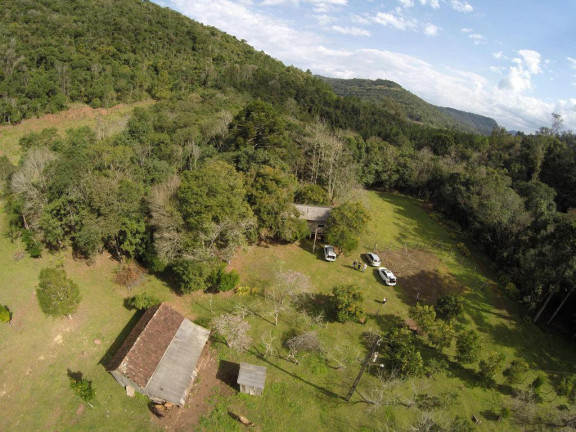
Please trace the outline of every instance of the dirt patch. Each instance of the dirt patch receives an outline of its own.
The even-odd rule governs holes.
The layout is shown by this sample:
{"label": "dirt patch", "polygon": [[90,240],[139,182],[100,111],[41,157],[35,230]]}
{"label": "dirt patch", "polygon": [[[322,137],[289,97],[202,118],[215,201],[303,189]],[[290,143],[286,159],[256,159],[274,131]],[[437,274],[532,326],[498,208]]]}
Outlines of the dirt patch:
{"label": "dirt patch", "polygon": [[423,249],[407,249],[402,249],[386,251],[378,251],[378,254],[382,261],[383,266],[390,268],[398,278],[398,285],[405,294],[410,298],[413,303],[420,302],[428,304],[434,304],[439,296],[450,293],[459,294],[463,292],[464,288],[453,276],[449,275],[439,259],[432,253]]}
{"label": "dirt patch", "polygon": [[173,431],[193,431],[202,417],[209,414],[213,408],[210,402],[212,396],[217,394],[226,396],[234,393],[235,389],[231,388],[227,383],[218,377],[219,363],[217,353],[211,346],[209,341],[198,363],[198,377],[192,388],[185,406],[180,408],[175,406],[165,413],[163,418],[157,418],[152,413],[153,423],[166,430]]}

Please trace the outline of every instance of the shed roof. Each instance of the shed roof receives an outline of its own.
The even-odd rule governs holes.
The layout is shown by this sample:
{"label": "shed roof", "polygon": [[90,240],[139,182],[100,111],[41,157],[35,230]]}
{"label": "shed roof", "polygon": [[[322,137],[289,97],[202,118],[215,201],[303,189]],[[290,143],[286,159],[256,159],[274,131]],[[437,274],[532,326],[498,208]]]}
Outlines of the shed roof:
{"label": "shed roof", "polygon": [[301,218],[310,221],[315,221],[319,222],[326,221],[333,207],[298,204],[295,204],[296,209],[300,212]]}
{"label": "shed roof", "polygon": [[109,371],[117,371],[124,376],[146,391],[149,396],[178,404],[183,404],[200,355],[209,335],[210,331],[193,323],[169,306],[164,303],[147,310],[121,346],[109,367]]}
{"label": "shed roof", "polygon": [[199,359],[205,344],[209,336],[210,331],[185,319],[180,326],[177,332],[150,380],[146,388],[147,392],[157,398],[181,405],[185,403],[186,396],[195,372],[196,365]]}
{"label": "shed roof", "polygon": [[242,362],[241,361],[240,366],[239,374],[237,382],[240,385],[245,385],[262,389],[264,388],[266,376],[266,367],[254,365]]}
{"label": "shed roof", "polygon": [[109,370],[117,370],[127,377],[140,387],[145,388],[185,317],[164,303],[152,307],[147,310],[122,345],[109,366]]}

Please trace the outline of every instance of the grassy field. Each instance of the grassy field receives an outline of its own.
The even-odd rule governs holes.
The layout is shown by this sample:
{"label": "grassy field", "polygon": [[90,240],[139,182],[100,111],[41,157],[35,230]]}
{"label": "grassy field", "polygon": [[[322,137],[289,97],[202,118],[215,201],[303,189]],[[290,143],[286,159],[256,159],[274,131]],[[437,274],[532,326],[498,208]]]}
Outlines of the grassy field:
{"label": "grassy field", "polygon": [[[341,323],[331,321],[314,323],[293,308],[282,313],[277,327],[266,313],[261,295],[201,294],[177,297],[163,281],[149,275],[132,293],[112,282],[119,265],[103,254],[90,264],[72,259],[67,253],[15,260],[23,245],[12,243],[6,235],[6,215],[0,214],[0,303],[8,305],[14,314],[12,326],[0,325],[0,405],[3,431],[130,431],[181,430],[231,431],[244,429],[229,413],[248,417],[259,431],[403,431],[428,414],[442,424],[458,415],[469,420],[474,415],[482,420],[475,431],[522,430],[507,420],[495,422],[496,414],[511,401],[511,391],[499,373],[496,387],[487,390],[476,380],[474,364],[465,369],[453,364],[454,347],[441,353],[422,344],[422,357],[443,359],[451,371],[406,381],[386,391],[390,405],[368,405],[361,396],[372,397],[380,387],[374,370],[366,372],[349,404],[343,400],[357,373],[366,351],[360,336],[370,330],[382,332],[407,319],[409,307],[419,301],[432,304],[441,293],[457,292],[465,299],[465,314],[456,327],[477,329],[482,338],[484,356],[493,350],[504,353],[507,363],[520,356],[528,361],[533,371],[523,387],[535,377],[539,370],[576,372],[574,344],[530,324],[518,307],[504,298],[490,271],[490,265],[479,253],[465,258],[455,244],[464,241],[457,230],[418,201],[402,195],[370,191],[362,196],[373,217],[357,251],[332,263],[323,261],[319,250],[312,254],[312,243],[250,247],[236,255],[230,265],[240,272],[242,285],[262,290],[271,285],[278,271],[294,270],[310,276],[316,296],[316,309],[322,310],[334,285],[356,283],[365,294],[366,323]],[[135,315],[124,307],[124,297],[145,291],[161,297],[197,322],[207,325],[214,316],[234,310],[239,305],[248,305],[253,313],[246,318],[251,325],[252,349],[240,354],[231,351],[217,339],[212,344],[220,361],[217,374],[199,373],[199,385],[215,385],[207,401],[214,410],[202,419],[197,427],[168,425],[153,419],[147,408],[148,400],[140,395],[131,400],[107,372],[101,362],[118,344]],[[79,284],[83,299],[78,312],[70,319],[50,319],[41,313],[34,292],[41,267],[63,265],[69,276]],[[336,362],[313,355],[302,356],[299,366],[285,359],[281,341],[289,331],[316,329],[329,353],[340,357],[345,367],[336,368]],[[268,367],[266,389],[262,397],[243,396],[234,390],[234,365],[240,360]],[[371,267],[364,274],[352,268],[352,262],[369,249],[378,251],[384,264],[399,276],[397,287],[384,287]],[[81,372],[92,381],[97,393],[93,407],[87,406],[70,390],[66,371]],[[556,397],[549,383],[543,388],[543,405],[553,410],[567,401]],[[11,135],[2,130],[2,150],[14,156],[17,131]],[[262,336],[275,339],[276,355],[263,356]],[[388,300],[384,308],[379,302],[385,296]],[[125,121],[127,111],[116,119]],[[197,409],[194,405],[182,411]],[[415,401],[411,408],[406,401]]]}
{"label": "grassy field", "polygon": [[5,155],[15,164],[19,158],[19,140],[24,136],[32,132],[36,133],[48,128],[55,128],[61,132],[71,128],[76,128],[87,126],[92,128],[99,134],[106,136],[116,133],[124,128],[132,112],[135,107],[146,107],[154,104],[153,99],[131,104],[123,104],[108,108],[95,109],[83,104],[77,103],[71,104],[70,109],[54,114],[45,115],[39,118],[28,119],[15,126],[0,126],[0,156]]}

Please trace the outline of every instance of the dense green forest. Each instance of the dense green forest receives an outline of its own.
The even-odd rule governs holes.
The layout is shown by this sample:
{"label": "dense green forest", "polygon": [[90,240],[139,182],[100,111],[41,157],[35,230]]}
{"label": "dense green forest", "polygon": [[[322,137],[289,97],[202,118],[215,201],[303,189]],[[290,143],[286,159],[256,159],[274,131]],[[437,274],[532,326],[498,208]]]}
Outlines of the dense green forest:
{"label": "dense green forest", "polygon": [[379,79],[375,80],[361,79],[340,79],[324,77],[319,78],[328,83],[338,95],[346,97],[353,97],[373,102],[378,104],[399,118],[405,119],[434,127],[459,130],[465,132],[479,133],[485,135],[490,135],[493,129],[498,126],[494,120],[487,117],[450,108],[439,107],[428,103],[412,93],[406,90],[393,81]]}
{"label": "dense green forest", "polygon": [[31,255],[71,247],[78,257],[89,258],[105,248],[119,260],[134,259],[159,274],[171,269],[182,292],[219,285],[222,278],[222,265],[244,244],[271,239],[292,242],[305,234],[292,202],[339,205],[351,199],[357,187],[395,189],[429,200],[436,208],[460,224],[497,264],[507,294],[524,304],[541,322],[553,322],[572,334],[576,331],[576,296],[571,296],[576,268],[576,139],[573,133],[560,131],[560,119],[532,134],[512,136],[499,127],[487,136],[420,125],[404,119],[404,114],[375,103],[337,96],[328,85],[308,72],[286,66],[229,35],[197,23],[167,9],[142,1],[33,0],[1,3],[0,122],[9,123],[65,108],[69,102],[78,101],[97,107],[152,97],[160,101],[148,109],[137,109],[123,132],[112,136],[99,136],[89,129],[70,130],[64,137],[49,129],[21,140],[22,158],[16,166],[5,158],[0,159],[13,238],[22,237]]}

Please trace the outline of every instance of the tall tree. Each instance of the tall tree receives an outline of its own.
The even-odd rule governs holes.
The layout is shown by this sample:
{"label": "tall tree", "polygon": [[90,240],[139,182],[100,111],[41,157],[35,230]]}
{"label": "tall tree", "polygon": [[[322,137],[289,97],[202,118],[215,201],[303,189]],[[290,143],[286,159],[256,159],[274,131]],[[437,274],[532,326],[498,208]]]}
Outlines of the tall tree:
{"label": "tall tree", "polygon": [[366,226],[370,218],[364,206],[359,202],[347,202],[338,207],[334,208],[331,212],[326,223],[326,230],[325,237],[327,242],[332,244],[339,248],[344,253],[352,251],[358,247],[359,236]]}

